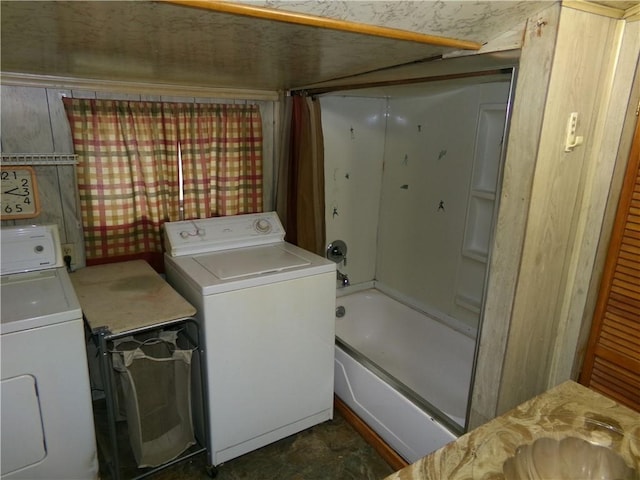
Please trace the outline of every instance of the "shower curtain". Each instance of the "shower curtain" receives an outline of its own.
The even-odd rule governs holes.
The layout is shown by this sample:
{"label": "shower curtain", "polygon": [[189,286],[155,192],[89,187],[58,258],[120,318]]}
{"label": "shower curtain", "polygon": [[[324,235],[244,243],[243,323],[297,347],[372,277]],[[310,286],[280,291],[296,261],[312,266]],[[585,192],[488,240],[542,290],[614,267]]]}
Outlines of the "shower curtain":
{"label": "shower curtain", "polygon": [[324,256],[325,245],[324,184],[324,149],[321,120],[320,104],[319,100],[305,95],[293,95],[286,98],[285,105],[283,136],[281,140],[282,152],[279,164],[276,197],[276,208],[286,230],[286,240],[307,250]]}

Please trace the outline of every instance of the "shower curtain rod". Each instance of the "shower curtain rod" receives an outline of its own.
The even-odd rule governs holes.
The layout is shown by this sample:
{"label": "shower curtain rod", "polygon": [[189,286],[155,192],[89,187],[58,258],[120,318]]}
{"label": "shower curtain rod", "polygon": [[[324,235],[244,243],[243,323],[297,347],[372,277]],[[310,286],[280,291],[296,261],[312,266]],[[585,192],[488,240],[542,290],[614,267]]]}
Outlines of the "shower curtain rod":
{"label": "shower curtain rod", "polygon": [[197,8],[206,10],[232,14],[305,26],[316,27],[345,32],[374,36],[396,40],[408,41],[437,46],[449,47],[455,49],[478,50],[482,47],[481,43],[413,32],[405,30],[340,20],[331,18],[242,4],[231,2],[212,0],[161,0],[165,3]]}
{"label": "shower curtain rod", "polygon": [[291,94],[299,94],[299,91],[306,95],[315,96],[341,91],[357,90],[361,89],[383,87],[408,85],[420,83],[426,83],[467,78],[511,74],[514,68],[510,67],[484,71],[442,75],[405,79],[368,82],[311,88],[304,88],[291,90]]}

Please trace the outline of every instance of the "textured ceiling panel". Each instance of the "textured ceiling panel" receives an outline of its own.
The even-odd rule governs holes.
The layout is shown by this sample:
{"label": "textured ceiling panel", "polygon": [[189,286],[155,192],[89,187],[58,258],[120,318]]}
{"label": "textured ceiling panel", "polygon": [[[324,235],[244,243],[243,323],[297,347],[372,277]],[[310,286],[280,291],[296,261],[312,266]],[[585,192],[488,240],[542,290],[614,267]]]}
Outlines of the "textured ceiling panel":
{"label": "textured ceiling panel", "polygon": [[485,42],[494,38],[515,25],[514,20],[524,19],[555,2],[551,1],[479,1],[407,0],[385,1],[338,0],[322,1],[288,0],[272,0],[263,2],[247,1],[242,3],[267,6],[271,8],[292,11],[343,20],[381,26],[466,40]]}
{"label": "textured ceiling panel", "polygon": [[390,40],[359,34],[319,29],[159,3],[139,2],[3,2],[1,14],[2,71],[67,76],[242,88],[281,89],[344,76],[439,55],[444,49],[410,42]]}
{"label": "textured ceiling panel", "polygon": [[[1,1],[1,70],[10,72],[68,77],[238,89],[284,90],[438,57],[452,52],[449,48],[253,18],[159,2],[137,1]],[[254,5],[416,32],[484,43],[499,37],[501,33],[522,29],[527,18],[554,2],[542,1],[344,1],[274,0],[244,2]]]}

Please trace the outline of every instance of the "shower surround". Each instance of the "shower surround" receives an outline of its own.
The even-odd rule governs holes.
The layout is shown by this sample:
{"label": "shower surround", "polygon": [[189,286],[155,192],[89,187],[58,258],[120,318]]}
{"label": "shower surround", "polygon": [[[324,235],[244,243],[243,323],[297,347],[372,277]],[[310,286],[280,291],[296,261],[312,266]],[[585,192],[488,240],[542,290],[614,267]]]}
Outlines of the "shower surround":
{"label": "shower surround", "polygon": [[[442,446],[464,430],[473,365],[474,341],[478,331],[501,166],[510,80],[510,74],[499,81],[472,84],[467,81],[433,83],[422,87],[396,87],[354,96],[334,95],[321,98],[325,151],[325,182],[327,238],[342,238],[349,246],[349,262],[344,268],[352,286],[341,289],[340,294],[375,287],[405,307],[413,320],[414,333],[393,334],[406,328],[397,314],[383,320],[384,308],[376,309],[376,316],[358,313],[358,328],[339,336],[336,348],[336,394],[409,462]],[[451,337],[467,347],[446,351],[451,358],[423,357],[415,340],[423,335],[423,349],[431,349]],[[386,353],[411,350],[409,344],[416,350],[399,365]],[[437,373],[454,363],[460,366],[447,381]],[[363,392],[355,388],[377,378],[382,383]],[[367,297],[378,298],[379,290],[370,290]],[[444,409],[459,404],[455,414]],[[433,399],[447,398],[446,407]],[[383,405],[395,414],[385,416]],[[415,416],[413,421],[394,421]],[[381,322],[389,326],[380,333]]]}

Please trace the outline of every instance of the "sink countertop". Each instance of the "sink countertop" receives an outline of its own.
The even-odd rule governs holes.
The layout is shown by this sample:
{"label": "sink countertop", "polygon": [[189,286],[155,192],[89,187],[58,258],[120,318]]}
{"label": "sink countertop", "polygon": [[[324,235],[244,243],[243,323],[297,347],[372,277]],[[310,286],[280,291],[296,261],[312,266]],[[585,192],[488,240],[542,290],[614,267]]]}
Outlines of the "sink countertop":
{"label": "sink countertop", "polygon": [[529,444],[541,437],[559,438],[573,436],[602,445],[609,446],[622,456],[629,466],[640,469],[640,414],[606,397],[572,381],[567,381],[527,401],[510,411],[467,433],[451,443],[386,478],[386,480],[494,480],[503,479],[502,466],[505,460],[514,454],[518,446]]}

